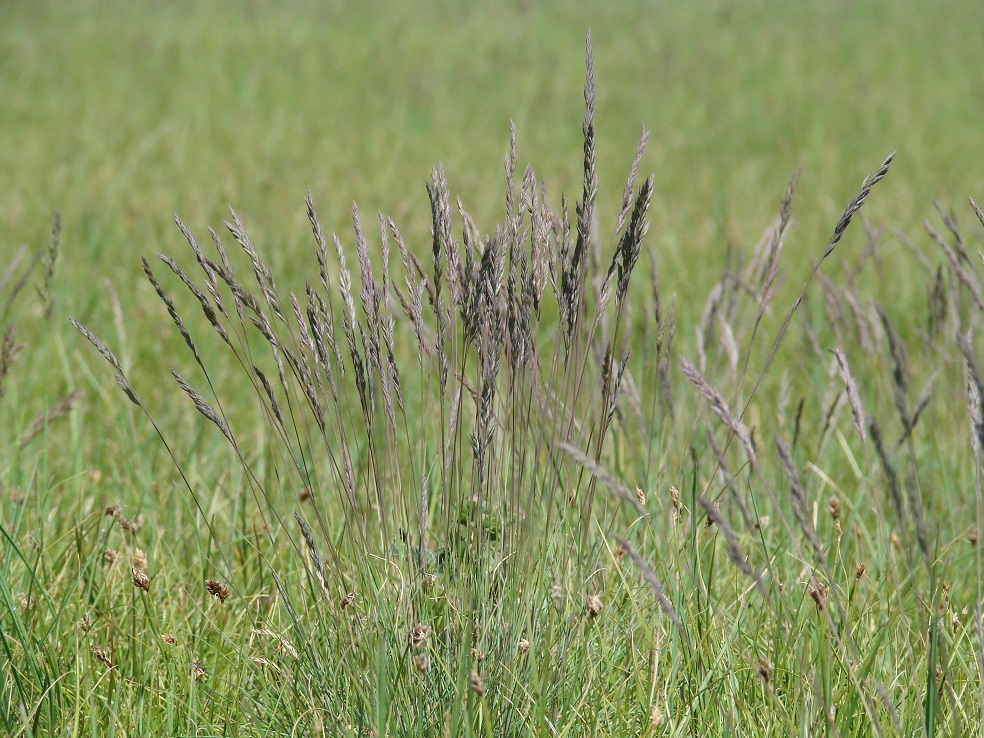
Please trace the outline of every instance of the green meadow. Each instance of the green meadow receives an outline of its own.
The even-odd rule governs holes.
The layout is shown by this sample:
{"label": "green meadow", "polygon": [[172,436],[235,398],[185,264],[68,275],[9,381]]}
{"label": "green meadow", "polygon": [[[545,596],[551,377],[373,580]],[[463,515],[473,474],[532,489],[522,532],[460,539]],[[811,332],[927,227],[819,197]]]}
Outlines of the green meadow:
{"label": "green meadow", "polygon": [[[984,103],[984,21],[976,2],[642,2],[195,2],[5,1],[0,17],[0,734],[14,736],[515,736],[981,735],[984,710],[982,419],[984,236],[984,172],[979,160]],[[592,84],[586,85],[585,39],[590,31]],[[626,187],[643,129],[649,138]]]}

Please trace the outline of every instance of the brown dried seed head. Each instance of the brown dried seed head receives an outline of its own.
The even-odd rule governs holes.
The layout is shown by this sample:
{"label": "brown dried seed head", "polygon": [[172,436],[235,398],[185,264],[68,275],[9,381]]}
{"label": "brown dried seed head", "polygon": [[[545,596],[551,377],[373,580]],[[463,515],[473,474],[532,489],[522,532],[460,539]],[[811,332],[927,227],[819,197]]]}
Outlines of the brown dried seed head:
{"label": "brown dried seed head", "polygon": [[524,655],[528,652],[530,648],[530,642],[524,638],[519,640],[518,647],[519,655]]}
{"label": "brown dried seed head", "polygon": [[427,653],[419,653],[414,655],[413,660],[413,664],[416,671],[421,674],[425,673],[429,670],[430,664],[430,659]]}
{"label": "brown dried seed head", "polygon": [[208,676],[207,670],[201,662],[200,660],[194,658],[191,672],[194,679],[197,682],[205,681]]}
{"label": "brown dried seed head", "polygon": [[679,492],[676,487],[671,485],[669,489],[670,494],[672,503],[675,509],[680,510],[680,503]]}
{"label": "brown dried seed head", "polygon": [[642,489],[637,486],[635,492],[636,497],[641,505],[645,507],[646,501],[646,496]]}
{"label": "brown dried seed head", "polygon": [[767,657],[761,656],[759,662],[758,673],[767,687],[770,683],[773,671],[773,666]]}
{"label": "brown dried seed head", "polygon": [[150,579],[146,572],[133,566],[131,569],[131,580],[134,586],[149,592],[150,583]]}
{"label": "brown dried seed head", "polygon": [[484,652],[483,652],[476,648],[471,648],[471,654],[472,658],[477,664],[484,660],[485,656]]}
{"label": "brown dried seed head", "polygon": [[839,518],[838,520],[835,520],[835,534],[837,542],[840,543],[843,533]]}
{"label": "brown dried seed head", "polygon": [[809,594],[815,602],[819,612],[825,608],[825,603],[828,592],[828,586],[814,579]]}
{"label": "brown dried seed head", "polygon": [[896,531],[892,531],[890,538],[891,542],[894,548],[901,550],[902,546],[901,540]]}
{"label": "brown dried seed head", "polygon": [[108,547],[104,553],[104,560],[107,564],[111,564],[115,563],[117,559],[119,554],[116,550]]}
{"label": "brown dried seed head", "polygon": [[842,507],[838,497],[836,496],[831,496],[829,501],[828,510],[833,518],[837,519],[841,517],[842,511]]}
{"label": "brown dried seed head", "polygon": [[479,696],[484,695],[485,688],[484,683],[477,671],[472,671],[471,676],[471,689]]}
{"label": "brown dried seed head", "polygon": [[597,617],[601,612],[603,606],[601,596],[598,594],[587,595],[586,603],[587,611],[591,617]]}
{"label": "brown dried seed head", "polygon": [[134,551],[132,558],[132,562],[133,566],[144,571],[148,568],[148,564],[146,556],[143,550],[137,547]]}
{"label": "brown dried seed head", "polygon": [[103,664],[108,668],[112,668],[113,664],[110,655],[105,649],[97,645],[91,646],[91,652],[94,658]]}
{"label": "brown dried seed head", "polygon": [[951,626],[954,633],[955,633],[959,630],[961,623],[960,619],[955,612],[951,612]]}
{"label": "brown dried seed head", "polygon": [[856,565],[856,570],[855,575],[858,580],[864,575],[865,571],[865,567],[864,563],[858,562]]}
{"label": "brown dried seed head", "polygon": [[409,644],[412,646],[418,646],[427,641],[431,633],[431,626],[419,623],[418,623],[409,631],[408,638]]}
{"label": "brown dried seed head", "polygon": [[170,633],[166,634],[161,634],[160,637],[163,642],[168,645],[175,645],[176,639],[174,635]]}
{"label": "brown dried seed head", "polygon": [[116,503],[106,508],[105,513],[106,516],[117,518],[121,517],[123,509],[119,503]]}
{"label": "brown dried seed head", "polygon": [[977,545],[979,538],[979,533],[975,528],[968,534],[968,541],[973,545]]}
{"label": "brown dried seed head", "polygon": [[119,523],[122,530],[129,533],[134,534],[138,531],[138,527],[135,521],[125,518],[120,518]]}
{"label": "brown dried seed head", "polygon": [[356,593],[355,589],[351,589],[341,600],[340,605],[343,610],[350,605],[353,604],[356,598]]}
{"label": "brown dried seed head", "polygon": [[654,706],[651,711],[650,716],[650,724],[653,729],[659,728],[664,722],[665,718],[659,706]]}
{"label": "brown dried seed head", "polygon": [[755,520],[753,524],[753,528],[762,530],[766,529],[769,525],[771,521],[770,516],[765,515],[759,517]]}
{"label": "brown dried seed head", "polygon": [[301,490],[298,496],[298,501],[302,503],[310,499],[311,497],[310,488],[305,488]]}
{"label": "brown dried seed head", "polygon": [[143,528],[146,523],[146,517],[144,513],[139,513],[136,517],[133,522],[136,526],[136,530],[138,531]]}
{"label": "brown dried seed head", "polygon": [[80,619],[79,624],[79,628],[84,632],[88,632],[92,626],[92,619],[90,614],[87,610]]}
{"label": "brown dried seed head", "polygon": [[614,551],[614,556],[616,563],[621,564],[626,554],[626,549],[620,543]]}
{"label": "brown dried seed head", "polygon": [[229,588],[224,584],[218,580],[214,579],[207,579],[205,584],[208,594],[218,598],[220,602],[224,602],[229,597],[230,593]]}

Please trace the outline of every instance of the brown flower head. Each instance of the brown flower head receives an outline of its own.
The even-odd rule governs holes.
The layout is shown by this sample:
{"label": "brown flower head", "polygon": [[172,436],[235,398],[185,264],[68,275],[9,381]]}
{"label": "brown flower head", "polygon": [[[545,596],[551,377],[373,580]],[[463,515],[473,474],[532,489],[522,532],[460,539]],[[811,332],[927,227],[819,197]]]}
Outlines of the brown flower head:
{"label": "brown flower head", "polygon": [[767,687],[770,683],[773,672],[773,666],[767,657],[761,656],[759,662],[758,673]]}
{"label": "brown flower head", "polygon": [[91,653],[95,659],[103,664],[108,668],[112,668],[113,666],[112,660],[108,652],[100,646],[96,645],[91,647]]}
{"label": "brown flower head", "polygon": [[592,618],[596,617],[601,613],[603,606],[601,596],[598,594],[587,595],[586,602],[587,611]]}
{"label": "brown flower head", "polygon": [[471,676],[471,688],[480,697],[484,695],[485,687],[484,683],[477,671],[472,671]]}
{"label": "brown flower head", "polygon": [[218,580],[214,579],[207,579],[205,584],[208,594],[218,598],[222,603],[229,597],[230,593],[229,588]]}
{"label": "brown flower head", "polygon": [[131,569],[131,580],[134,586],[149,592],[150,583],[150,579],[146,572],[133,566]]}
{"label": "brown flower head", "polygon": [[418,646],[424,643],[429,639],[431,632],[431,626],[419,623],[409,630],[408,638],[409,644],[414,647]]}

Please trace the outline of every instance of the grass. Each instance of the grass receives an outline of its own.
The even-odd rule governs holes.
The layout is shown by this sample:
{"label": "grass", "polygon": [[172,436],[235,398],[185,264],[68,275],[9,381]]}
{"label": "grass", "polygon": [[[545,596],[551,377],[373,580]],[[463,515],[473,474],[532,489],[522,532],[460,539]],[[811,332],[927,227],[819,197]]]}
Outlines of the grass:
{"label": "grass", "polygon": [[[258,3],[234,19],[208,3],[149,7],[103,2],[45,8],[14,2],[0,8],[0,55],[15,62],[0,80],[1,165],[13,184],[0,192],[4,244],[30,243],[47,250],[4,318],[26,346],[2,380],[3,540],[0,546],[1,718],[10,735],[357,734],[926,734],[981,735],[980,455],[973,445],[975,344],[957,338],[978,323],[980,226],[965,199],[983,184],[968,163],[981,110],[969,72],[981,63],[972,3],[941,12],[921,3],[667,8],[629,2],[608,10],[550,4],[357,10],[299,3],[280,10]],[[583,33],[590,24],[595,47],[598,196],[583,269],[572,262],[582,190]],[[460,196],[483,235],[500,223],[501,245],[475,245],[477,302],[459,295],[449,237],[437,238],[442,273],[435,276],[430,230],[464,239],[452,197]],[[149,264],[191,339],[175,330],[138,261],[161,250],[227,306],[228,347],[167,264]],[[235,273],[209,247],[203,272],[168,217],[175,210],[203,245],[231,203],[245,219],[223,235]],[[106,367],[67,325],[68,314],[91,326],[112,350],[140,405],[127,402]],[[304,278],[315,282],[314,313],[328,357],[307,353],[287,295],[295,290],[305,311]],[[863,178],[893,149],[901,151],[848,228],[841,213]],[[652,132],[621,230],[615,226],[641,119]],[[391,228],[384,260],[374,212],[388,212],[423,268],[407,267]],[[308,185],[326,236],[324,290],[302,193]],[[513,206],[501,191],[510,117],[519,129]],[[236,445],[200,415],[167,371],[183,375]],[[547,200],[522,187],[527,158],[545,179]],[[349,314],[332,230],[354,275]],[[314,366],[345,366],[336,397]],[[485,290],[498,262],[480,254],[501,254],[501,301]],[[349,226],[351,200],[359,202],[365,247]],[[800,162],[805,168],[780,217],[782,191]],[[61,209],[59,248],[47,248],[53,208]],[[555,285],[522,276],[552,262]],[[562,237],[560,193],[568,196],[571,239]],[[78,389],[73,412],[56,418],[59,401]],[[957,224],[933,211],[934,197],[956,210]],[[451,184],[423,181],[441,160]],[[783,230],[781,259],[767,231],[769,224]],[[795,294],[821,260],[798,309]],[[844,236],[822,260],[831,231]],[[419,312],[409,290],[424,281]]]}

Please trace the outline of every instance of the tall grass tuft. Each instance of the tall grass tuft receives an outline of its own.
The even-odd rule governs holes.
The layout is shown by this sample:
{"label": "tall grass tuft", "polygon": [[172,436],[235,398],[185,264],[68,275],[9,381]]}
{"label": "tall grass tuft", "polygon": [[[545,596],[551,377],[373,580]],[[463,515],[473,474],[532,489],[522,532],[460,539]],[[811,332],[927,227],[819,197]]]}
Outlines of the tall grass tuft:
{"label": "tall grass tuft", "polygon": [[[239,699],[249,719],[275,730],[347,735],[685,734],[699,726],[762,734],[803,731],[837,734],[975,730],[981,719],[981,499],[982,391],[975,349],[981,306],[977,269],[954,218],[944,213],[945,236],[927,231],[946,257],[928,276],[930,299],[922,346],[905,346],[892,318],[857,283],[863,269],[882,282],[877,233],[840,284],[820,270],[847,246],[849,227],[893,162],[889,155],[850,199],[789,309],[780,311],[783,249],[790,232],[796,172],[780,201],[779,214],[747,259],[734,255],[709,289],[705,308],[681,352],[674,298],[667,299],[649,231],[649,206],[658,189],[652,175],[635,185],[649,135],[643,128],[604,259],[596,173],[595,81],[588,36],[581,198],[554,207],[532,165],[520,170],[515,126],[505,156],[503,220],[481,232],[438,166],[426,186],[432,229],[429,244],[409,244],[392,218],[367,219],[353,204],[351,235],[325,232],[311,194],[305,203],[313,240],[312,277],[298,290],[280,286],[235,211],[206,249],[177,217],[196,269],[159,254],[166,280],[145,259],[143,271],[192,356],[194,366],[170,370],[179,391],[234,449],[256,535],[249,541],[264,573],[246,572],[221,531],[213,528],[205,596],[224,611],[250,599],[264,580],[273,605],[245,610]],[[235,398],[215,385],[197,335],[210,329],[251,386],[267,443],[257,447]],[[952,418],[932,400],[944,392],[969,409],[972,445],[941,460],[927,459],[929,429]],[[951,520],[932,490],[945,481],[976,484],[976,498],[959,504],[977,520]],[[110,364],[127,398],[152,416],[115,353],[88,328],[75,324]],[[148,603],[158,594],[146,568],[132,565],[133,595]],[[181,478],[203,514],[208,496],[168,444]],[[631,282],[643,253],[651,259],[647,294]],[[191,686],[210,683],[207,663],[194,658]],[[916,373],[930,377],[913,407],[907,389]],[[112,669],[112,654],[92,651],[96,660]],[[810,301],[815,279],[823,288],[822,303]]]}

